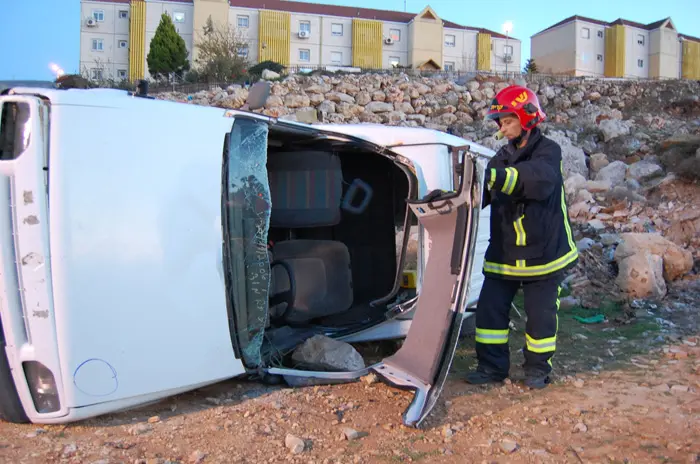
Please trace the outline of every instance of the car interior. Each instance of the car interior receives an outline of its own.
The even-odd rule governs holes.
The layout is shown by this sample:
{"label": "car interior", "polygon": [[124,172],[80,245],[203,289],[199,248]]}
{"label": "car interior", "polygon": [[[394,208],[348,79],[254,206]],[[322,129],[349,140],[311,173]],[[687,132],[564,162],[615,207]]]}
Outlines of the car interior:
{"label": "car interior", "polygon": [[416,291],[400,287],[405,247],[396,244],[397,229],[405,225],[407,208],[406,201],[412,189],[407,173],[390,159],[358,144],[330,139],[317,132],[282,126],[272,126],[269,133],[267,167],[271,206],[268,240],[268,252],[271,268],[268,317],[262,349],[263,358],[287,353],[308,338],[316,334],[335,336],[383,320],[389,302],[411,298]]}

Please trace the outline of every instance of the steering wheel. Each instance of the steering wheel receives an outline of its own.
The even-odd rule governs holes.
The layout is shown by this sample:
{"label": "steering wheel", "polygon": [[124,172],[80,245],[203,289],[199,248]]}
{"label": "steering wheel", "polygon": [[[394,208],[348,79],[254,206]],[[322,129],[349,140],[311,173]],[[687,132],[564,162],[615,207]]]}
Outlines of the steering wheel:
{"label": "steering wheel", "polygon": [[269,296],[269,309],[286,302],[286,307],[281,314],[272,318],[276,321],[280,320],[284,320],[285,315],[288,310],[293,307],[296,294],[296,286],[292,268],[287,262],[279,260],[274,260],[270,265],[271,270],[277,266],[281,266],[287,273],[289,281],[289,289]]}

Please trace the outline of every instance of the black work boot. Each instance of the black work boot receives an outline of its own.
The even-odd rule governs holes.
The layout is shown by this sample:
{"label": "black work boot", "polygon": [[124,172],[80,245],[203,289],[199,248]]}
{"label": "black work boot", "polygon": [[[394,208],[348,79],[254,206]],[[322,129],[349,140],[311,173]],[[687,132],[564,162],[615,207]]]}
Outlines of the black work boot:
{"label": "black work boot", "polygon": [[527,387],[533,389],[542,389],[548,386],[551,382],[550,376],[548,374],[536,373],[526,373],[524,384]]}
{"label": "black work boot", "polygon": [[499,374],[494,371],[490,369],[479,366],[476,370],[467,374],[465,379],[469,384],[479,385],[491,383],[498,383],[502,382],[507,376]]}

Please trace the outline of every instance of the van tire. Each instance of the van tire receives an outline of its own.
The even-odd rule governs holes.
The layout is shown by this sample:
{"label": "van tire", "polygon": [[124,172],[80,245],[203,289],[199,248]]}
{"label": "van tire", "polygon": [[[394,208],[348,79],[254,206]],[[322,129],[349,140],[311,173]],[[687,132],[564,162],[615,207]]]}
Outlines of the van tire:
{"label": "van tire", "polygon": [[0,396],[0,420],[13,423],[28,423],[30,422],[22,406],[14,383],[5,348],[4,340],[1,340],[2,336],[1,327],[0,325],[0,392],[3,392]]}

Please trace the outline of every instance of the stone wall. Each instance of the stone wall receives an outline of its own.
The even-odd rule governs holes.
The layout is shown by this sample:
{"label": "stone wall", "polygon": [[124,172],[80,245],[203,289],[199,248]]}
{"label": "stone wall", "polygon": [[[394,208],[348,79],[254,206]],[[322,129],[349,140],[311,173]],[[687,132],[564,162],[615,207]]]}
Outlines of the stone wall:
{"label": "stone wall", "polygon": [[[583,258],[571,284],[573,289],[587,289],[590,282],[614,283],[630,297],[663,296],[666,292],[665,281],[671,282],[697,270],[700,254],[700,187],[695,183],[677,184],[694,169],[700,171],[700,136],[700,83],[692,81],[640,81],[538,78],[525,83],[537,93],[548,118],[541,128],[562,147],[568,205]],[[424,127],[452,133],[495,149],[506,142],[494,140],[495,123],[483,120],[489,104],[497,92],[512,83],[495,78],[478,77],[470,80],[458,81],[401,75],[366,74],[362,75],[341,75],[290,76],[273,83],[271,94],[264,108],[256,111],[270,116],[307,122],[342,123],[376,123],[395,126]],[[160,94],[159,98],[195,104],[237,109],[243,106],[247,97],[247,89],[232,86],[190,95],[179,93]],[[605,264],[617,261],[621,272],[609,275]],[[639,238],[639,233],[660,235],[669,240],[663,241],[655,237]],[[592,263],[602,267],[600,272],[592,272]],[[605,292],[580,292],[588,296]],[[625,252],[614,252],[621,243]]]}

